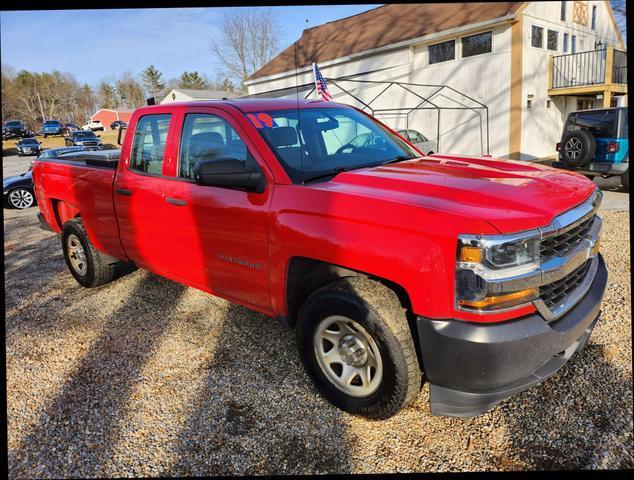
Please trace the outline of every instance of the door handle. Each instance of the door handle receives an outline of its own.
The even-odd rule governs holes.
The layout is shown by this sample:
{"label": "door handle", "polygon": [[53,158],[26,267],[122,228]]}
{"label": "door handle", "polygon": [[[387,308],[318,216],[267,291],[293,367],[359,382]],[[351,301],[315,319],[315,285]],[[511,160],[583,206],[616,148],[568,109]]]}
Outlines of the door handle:
{"label": "door handle", "polygon": [[123,195],[128,196],[132,195],[132,190],[120,188],[117,188],[116,191],[119,194]]}
{"label": "door handle", "polygon": [[184,206],[188,203],[184,200],[171,197],[166,197],[166,201],[171,204],[177,206]]}

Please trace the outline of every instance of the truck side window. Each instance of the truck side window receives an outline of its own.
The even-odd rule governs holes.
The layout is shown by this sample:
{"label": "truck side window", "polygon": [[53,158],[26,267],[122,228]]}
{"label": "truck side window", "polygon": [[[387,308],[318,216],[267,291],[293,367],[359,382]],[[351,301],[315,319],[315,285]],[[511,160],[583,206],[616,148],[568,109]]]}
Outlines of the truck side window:
{"label": "truck side window", "polygon": [[194,166],[201,161],[210,161],[230,158],[244,161],[255,162],[249,153],[245,144],[235,130],[225,120],[218,116],[210,114],[187,114],[184,121],[180,145],[178,176],[182,178],[194,179]]}
{"label": "truck side window", "polygon": [[171,115],[169,114],[157,114],[155,115],[146,115],[140,118],[137,124],[134,135],[132,149],[130,157],[130,169],[153,174],[162,174],[163,157]]}

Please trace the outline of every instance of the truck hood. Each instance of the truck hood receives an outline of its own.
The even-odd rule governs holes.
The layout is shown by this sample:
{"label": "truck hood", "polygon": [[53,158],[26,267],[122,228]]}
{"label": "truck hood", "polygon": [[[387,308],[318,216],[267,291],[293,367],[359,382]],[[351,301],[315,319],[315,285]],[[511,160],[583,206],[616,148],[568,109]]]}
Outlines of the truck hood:
{"label": "truck hood", "polygon": [[511,233],[546,226],[557,215],[572,208],[586,200],[596,188],[595,184],[581,175],[535,163],[507,160],[453,156],[436,155],[392,164],[344,172],[336,176],[332,181],[320,184],[321,188],[383,198],[397,202],[404,202],[485,220],[501,233]]}

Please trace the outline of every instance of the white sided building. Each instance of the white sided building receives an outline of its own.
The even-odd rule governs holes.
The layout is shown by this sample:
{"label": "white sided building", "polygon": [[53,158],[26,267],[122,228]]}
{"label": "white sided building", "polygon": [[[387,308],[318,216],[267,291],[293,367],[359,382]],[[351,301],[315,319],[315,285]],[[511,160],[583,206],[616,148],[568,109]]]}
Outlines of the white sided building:
{"label": "white sided building", "polygon": [[216,90],[202,89],[198,90],[194,89],[187,89],[172,88],[159,104],[164,104],[178,102],[200,101],[205,100],[218,100],[224,98],[236,98],[244,93],[238,92],[232,92]]}
{"label": "white sided building", "polygon": [[[495,157],[535,159],[553,156],[567,113],[574,110],[615,105],[626,102],[627,85],[625,48],[609,1],[551,1],[545,2],[390,4],[353,16],[304,30],[302,37],[250,77],[246,84],[250,95],[294,97],[296,86],[313,83],[312,62],[316,62],[329,85],[334,100],[364,108],[394,128],[411,128],[439,141],[438,152],[479,155],[486,152],[482,122],[487,120],[483,110],[464,108],[475,103],[486,105],[488,113],[488,150]],[[378,83],[362,83],[358,80],[371,80]],[[438,122],[437,109],[442,113]]]}

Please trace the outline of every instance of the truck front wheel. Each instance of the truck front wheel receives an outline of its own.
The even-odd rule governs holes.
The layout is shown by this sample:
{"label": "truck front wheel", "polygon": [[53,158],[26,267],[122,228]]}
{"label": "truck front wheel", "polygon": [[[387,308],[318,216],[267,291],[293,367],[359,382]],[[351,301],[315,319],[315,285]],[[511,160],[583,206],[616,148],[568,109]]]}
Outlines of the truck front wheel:
{"label": "truck front wheel", "polygon": [[332,403],[343,410],[371,418],[388,418],[412,402],[421,389],[422,375],[404,309],[393,291],[381,284],[363,277],[351,277],[338,280],[319,289],[310,295],[299,312],[297,326],[299,351],[308,373],[323,395]]}
{"label": "truck front wheel", "polygon": [[114,278],[115,268],[114,264],[109,264],[105,262],[103,257],[95,248],[86,233],[82,220],[79,217],[66,222],[63,227],[61,237],[64,256],[67,265],[74,278],[84,287],[91,288],[99,286],[109,282]]}

